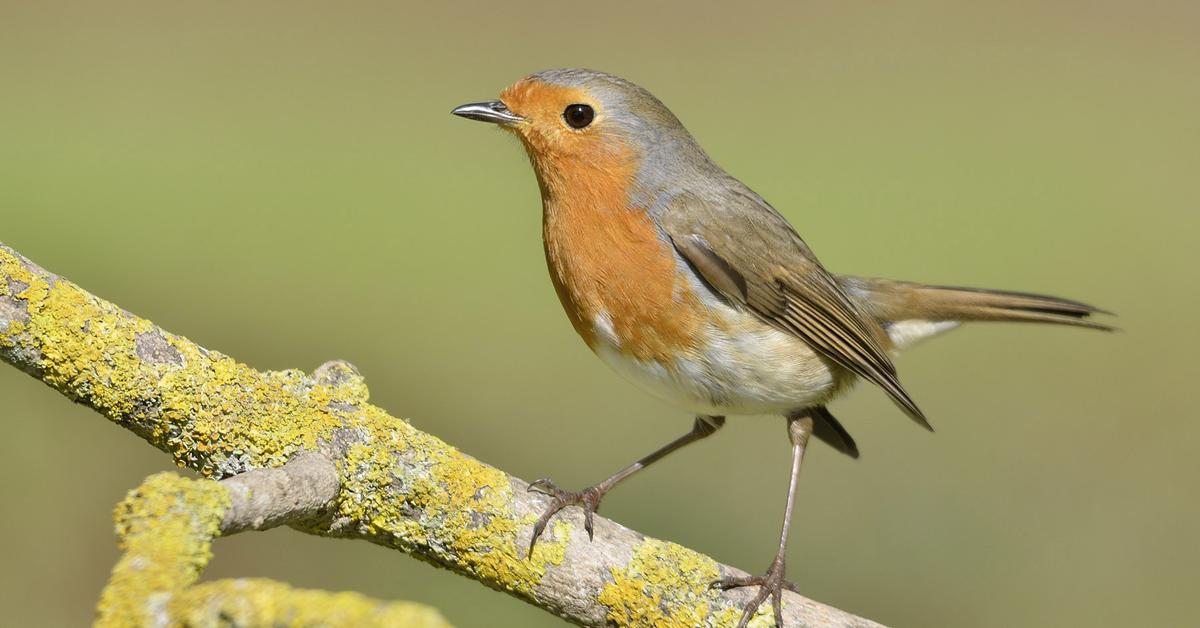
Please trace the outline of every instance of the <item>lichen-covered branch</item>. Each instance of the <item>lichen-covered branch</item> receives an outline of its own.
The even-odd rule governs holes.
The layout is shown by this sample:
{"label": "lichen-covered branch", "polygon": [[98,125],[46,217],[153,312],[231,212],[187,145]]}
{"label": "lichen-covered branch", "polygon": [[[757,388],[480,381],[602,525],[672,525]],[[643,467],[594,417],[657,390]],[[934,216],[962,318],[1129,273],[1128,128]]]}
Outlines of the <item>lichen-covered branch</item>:
{"label": "lichen-covered branch", "polygon": [[[309,376],[297,370],[261,372],[161,329],[40,268],[0,244],[0,356],[74,400],[91,407],[172,456],[176,463],[218,480],[256,469],[278,468],[302,452],[319,452],[333,462],[338,476],[338,493],[330,506],[291,526],[317,535],[359,538],[399,550],[463,574],[582,625],[731,625],[752,591],[719,592],[707,586],[719,576],[743,573],[687,548],[646,537],[603,518],[596,518],[595,542],[588,541],[577,512],[568,512],[548,530],[530,558],[525,557],[532,525],[548,498],[526,491],[526,483],[464,454],[436,438],[368,403],[367,385],[351,365],[341,362],[328,363]],[[872,622],[790,593],[785,594],[784,615],[789,626],[877,626]],[[769,623],[769,611],[759,617]]]}
{"label": "lichen-covered branch", "polygon": [[[298,485],[332,463],[318,454],[309,454],[279,470],[256,470],[222,482],[186,479],[170,472],[151,476],[116,508],[117,533],[125,550],[101,596],[96,624],[101,628],[132,626],[275,626],[282,625],[403,626],[417,628],[449,628],[448,624],[436,610],[411,602],[379,602],[354,593],[331,593],[296,589],[264,579],[237,579],[195,584],[210,557],[213,537],[264,525],[269,521],[282,522],[309,516],[336,495],[336,483],[324,501],[300,499],[288,510],[289,497],[315,493]],[[265,495],[248,495],[260,487]],[[263,506],[269,499],[274,504],[264,511]],[[292,489],[277,490],[290,484]]]}

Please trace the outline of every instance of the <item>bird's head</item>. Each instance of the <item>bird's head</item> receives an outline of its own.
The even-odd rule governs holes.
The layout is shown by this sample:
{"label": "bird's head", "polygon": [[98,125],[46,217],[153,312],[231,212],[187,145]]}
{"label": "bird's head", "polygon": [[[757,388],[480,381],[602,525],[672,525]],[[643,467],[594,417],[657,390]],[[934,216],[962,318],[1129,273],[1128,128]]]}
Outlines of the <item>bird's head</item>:
{"label": "bird's head", "polygon": [[455,115],[496,124],[514,133],[522,140],[544,189],[582,183],[604,173],[623,173],[632,185],[657,187],[678,170],[710,163],[702,151],[670,110],[646,90],[624,79],[597,71],[578,69],[554,69],[533,74],[504,89],[497,100],[466,104],[453,109]]}

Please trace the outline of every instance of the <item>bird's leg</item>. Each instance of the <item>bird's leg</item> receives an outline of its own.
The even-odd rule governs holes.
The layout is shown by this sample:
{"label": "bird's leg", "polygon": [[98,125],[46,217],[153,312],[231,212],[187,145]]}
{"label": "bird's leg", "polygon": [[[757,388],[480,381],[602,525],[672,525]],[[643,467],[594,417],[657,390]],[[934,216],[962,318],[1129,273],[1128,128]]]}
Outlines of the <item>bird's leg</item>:
{"label": "bird's leg", "polygon": [[788,492],[780,540],[777,553],[765,575],[746,577],[727,577],[714,582],[712,586],[726,590],[747,586],[759,586],[759,591],[744,610],[737,628],[745,628],[760,605],[769,597],[771,598],[776,626],[782,628],[782,591],[786,589],[798,593],[796,586],[784,578],[786,549],[795,499],[799,473],[806,446],[813,430],[813,415],[810,410],[788,416],[788,432],[792,447],[792,459]]}
{"label": "bird's leg", "polygon": [[725,418],[717,416],[697,416],[692,429],[687,433],[622,469],[600,483],[579,492],[564,491],[548,479],[539,479],[529,485],[528,490],[543,493],[553,498],[550,504],[534,526],[529,548],[530,556],[537,540],[552,517],[567,505],[578,505],[583,508],[585,516],[585,528],[591,540],[593,533],[593,513],[597,511],[602,497],[610,490],[623,480],[669,454],[691,443],[709,436],[723,426]]}

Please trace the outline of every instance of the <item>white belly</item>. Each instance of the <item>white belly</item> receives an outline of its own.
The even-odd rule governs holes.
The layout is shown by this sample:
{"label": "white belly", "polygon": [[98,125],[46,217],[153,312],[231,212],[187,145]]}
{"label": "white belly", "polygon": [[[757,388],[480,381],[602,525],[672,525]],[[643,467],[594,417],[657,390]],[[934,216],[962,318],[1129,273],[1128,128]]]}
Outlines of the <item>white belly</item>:
{"label": "white belly", "polygon": [[611,325],[603,315],[594,322],[599,333],[595,349],[598,356],[613,369],[649,393],[694,413],[708,415],[781,414],[827,402],[852,378],[847,371],[831,365],[798,338],[769,326],[750,315],[722,305],[726,325],[709,325],[707,331],[707,343],[693,352],[691,357],[676,358],[672,364],[639,360],[622,354]]}

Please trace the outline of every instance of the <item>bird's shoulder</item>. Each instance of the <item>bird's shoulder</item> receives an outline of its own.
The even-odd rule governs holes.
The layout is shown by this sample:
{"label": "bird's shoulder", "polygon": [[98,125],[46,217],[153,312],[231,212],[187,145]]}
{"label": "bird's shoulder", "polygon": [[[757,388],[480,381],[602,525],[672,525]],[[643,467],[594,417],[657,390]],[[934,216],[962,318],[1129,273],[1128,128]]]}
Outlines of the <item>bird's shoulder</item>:
{"label": "bird's shoulder", "polygon": [[706,246],[719,255],[740,272],[749,272],[763,279],[782,274],[827,273],[811,249],[788,220],[761,197],[736,179],[729,177],[703,189],[678,191],[662,201],[658,214],[663,228],[672,239],[686,237],[694,241],[703,240]]}

